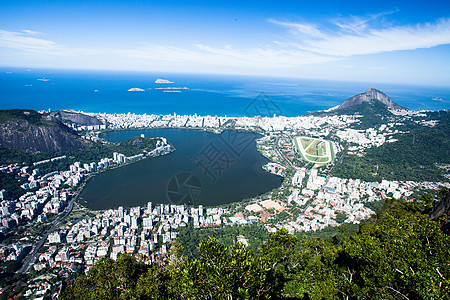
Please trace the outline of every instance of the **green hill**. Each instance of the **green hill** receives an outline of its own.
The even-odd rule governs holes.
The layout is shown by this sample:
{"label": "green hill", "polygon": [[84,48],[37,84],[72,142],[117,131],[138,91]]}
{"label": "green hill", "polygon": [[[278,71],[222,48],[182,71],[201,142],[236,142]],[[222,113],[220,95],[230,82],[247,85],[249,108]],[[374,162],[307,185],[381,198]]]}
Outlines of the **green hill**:
{"label": "green hill", "polygon": [[39,126],[46,125],[51,125],[51,122],[49,122],[42,118],[42,115],[37,112],[33,110],[21,109],[11,109],[9,110],[0,110],[0,123],[3,123],[9,121],[25,120],[26,121],[31,125],[35,125]]}

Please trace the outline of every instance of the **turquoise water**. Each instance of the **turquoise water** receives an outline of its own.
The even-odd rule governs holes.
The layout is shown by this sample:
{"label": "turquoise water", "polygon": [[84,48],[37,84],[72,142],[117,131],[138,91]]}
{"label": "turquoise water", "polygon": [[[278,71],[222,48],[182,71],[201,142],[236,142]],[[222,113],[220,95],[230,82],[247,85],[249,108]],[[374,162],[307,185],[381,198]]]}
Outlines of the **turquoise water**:
{"label": "turquoise water", "polygon": [[[90,209],[104,209],[122,206],[129,207],[139,205],[146,205],[147,202],[173,204],[188,204],[212,206],[234,202],[261,194],[279,186],[282,182],[282,178],[265,172],[262,167],[268,160],[257,151],[255,138],[259,137],[251,133],[225,132],[221,135],[199,130],[185,129],[158,129],[154,130],[138,130],[106,132],[103,136],[105,140],[118,142],[143,134],[147,137],[157,137],[164,136],[176,147],[176,151],[164,156],[148,159],[129,165],[101,173],[90,180],[81,195],[82,199]],[[169,185],[170,180],[180,174],[190,174],[194,180],[195,194],[191,201],[178,199],[168,195],[168,191],[174,191]],[[180,186],[180,195],[188,193],[185,187]]]}

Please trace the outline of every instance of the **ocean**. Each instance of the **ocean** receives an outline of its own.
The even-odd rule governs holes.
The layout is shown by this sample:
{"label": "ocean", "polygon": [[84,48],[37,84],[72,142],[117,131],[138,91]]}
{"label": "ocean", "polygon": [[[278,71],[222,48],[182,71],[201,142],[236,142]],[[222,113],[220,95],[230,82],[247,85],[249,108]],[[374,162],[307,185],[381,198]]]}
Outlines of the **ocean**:
{"label": "ocean", "polygon": [[[396,103],[412,110],[441,110],[450,108],[450,87],[433,87],[334,81],[237,76],[150,73],[136,72],[95,71],[0,68],[0,109],[22,108],[40,110],[54,110],[69,109],[90,112],[154,114],[187,114],[233,116],[245,116],[247,107],[263,92],[276,105],[278,114],[291,117],[305,114],[313,111],[326,109],[338,105],[355,94],[365,92],[368,88],[373,87],[387,94]],[[165,92],[160,88],[167,87],[187,87],[177,92]],[[174,83],[168,84],[155,84],[157,78],[164,78]],[[130,88],[140,88],[143,92],[129,92]],[[49,81],[37,80],[45,78]]]}

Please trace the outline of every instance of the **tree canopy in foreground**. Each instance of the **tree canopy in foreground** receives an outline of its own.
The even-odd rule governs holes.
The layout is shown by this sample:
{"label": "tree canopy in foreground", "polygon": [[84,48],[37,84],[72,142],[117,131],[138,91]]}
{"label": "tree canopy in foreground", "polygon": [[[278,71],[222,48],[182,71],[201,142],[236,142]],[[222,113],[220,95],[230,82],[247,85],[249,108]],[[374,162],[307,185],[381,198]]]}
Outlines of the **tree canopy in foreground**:
{"label": "tree canopy in foreground", "polygon": [[340,299],[449,299],[450,269],[450,237],[442,231],[443,218],[432,222],[423,212],[426,206],[397,200],[386,201],[385,208],[370,220],[362,224],[356,232],[328,240],[303,237],[300,241],[283,229],[269,235],[268,240],[260,245],[260,250],[258,254],[239,243],[228,248],[214,238],[210,237],[201,241],[198,248],[199,258],[181,256],[181,244],[174,245],[166,264],[145,265],[129,255],[123,255],[116,261],[106,258],[97,262],[87,275],[78,277],[61,295],[62,299],[277,299]]}

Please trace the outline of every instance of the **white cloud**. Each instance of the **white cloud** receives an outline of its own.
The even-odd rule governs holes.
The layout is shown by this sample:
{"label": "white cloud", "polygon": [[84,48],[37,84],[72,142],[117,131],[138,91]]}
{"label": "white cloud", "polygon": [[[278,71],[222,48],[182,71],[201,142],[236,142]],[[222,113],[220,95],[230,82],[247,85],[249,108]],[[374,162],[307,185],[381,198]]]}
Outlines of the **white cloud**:
{"label": "white cloud", "polygon": [[173,63],[185,64],[201,66],[220,67],[253,68],[253,69],[276,68],[288,68],[307,64],[311,64],[327,62],[336,59],[325,56],[313,54],[295,49],[284,49],[277,47],[272,47],[268,46],[264,47],[244,49],[236,49],[228,45],[221,47],[214,47],[204,44],[196,44],[190,47],[186,47],[182,48],[170,46],[153,46],[151,45],[132,50],[128,49],[118,50],[114,51],[117,55],[142,59],[144,61],[163,61]]}
{"label": "white cloud", "polygon": [[262,69],[267,68],[289,68],[306,64],[313,64],[326,62],[337,59],[304,51],[276,43],[269,43],[265,46],[249,48],[235,48],[229,44],[218,47],[205,44],[197,44],[180,47],[161,45],[151,45],[135,48],[69,48],[52,41],[31,36],[35,33],[30,30],[19,32],[0,30],[0,47],[19,49],[29,54],[56,56],[86,57],[87,58],[98,57],[100,63],[107,57],[114,61],[139,59],[142,63],[153,64],[175,64],[193,66],[225,67]]}
{"label": "white cloud", "polygon": [[271,23],[285,27],[289,28],[291,33],[295,35],[305,35],[316,38],[325,38],[328,36],[327,35],[321,32],[316,25],[312,24],[305,24],[290,22],[283,22],[271,19],[267,20]]}
{"label": "white cloud", "polygon": [[341,31],[341,34],[345,32],[355,34],[363,34],[366,30],[370,29],[370,26],[378,27],[386,22],[383,17],[394,13],[398,11],[396,10],[390,11],[373,14],[366,16],[352,16],[345,18],[338,18],[332,21],[331,23],[338,27]]}
{"label": "white cloud", "polygon": [[39,54],[60,55],[67,54],[68,49],[52,41],[33,37],[28,35],[33,35],[38,32],[28,30],[24,30],[21,32],[15,32],[3,30],[0,30],[0,47],[4,47],[8,48],[19,49],[24,51],[31,52]]}
{"label": "white cloud", "polygon": [[367,29],[369,20],[364,18],[357,17],[353,17],[349,20],[339,20],[335,21],[335,25],[339,27],[343,32],[347,32],[356,34],[360,34],[364,32]]}
{"label": "white cloud", "polygon": [[450,44],[450,19],[440,19],[433,23],[429,23],[399,26],[392,26],[384,28],[377,28],[372,23],[381,15],[375,15],[368,18],[353,17],[346,20],[337,20],[332,23],[332,27],[321,31],[317,25],[284,22],[268,21],[283,26],[302,34],[301,39],[294,39],[297,49],[323,55],[327,55],[339,57],[346,57],[354,55],[369,54],[402,50],[412,50],[420,48],[428,48],[440,45]]}
{"label": "white cloud", "polygon": [[[51,63],[57,61],[55,57],[61,57],[60,62],[75,65],[95,66],[99,68],[124,68],[149,70],[157,67],[161,69],[198,70],[209,70],[213,72],[224,70],[253,74],[271,73],[272,70],[290,70],[291,74],[301,69],[308,70],[306,66],[342,60],[351,56],[401,50],[408,50],[431,47],[450,43],[450,19],[441,19],[431,23],[397,26],[393,26],[381,19],[393,12],[388,12],[363,17],[355,16],[331,20],[327,25],[272,20],[268,22],[288,29],[288,34],[258,45],[214,45],[203,43],[175,46],[153,44],[143,44],[139,47],[83,48],[71,48],[48,39],[39,38],[42,33],[26,29],[19,32],[0,30],[0,48],[20,49],[28,61],[32,60]],[[354,67],[344,61],[339,65],[342,69]],[[21,63],[20,50],[15,59]],[[378,66],[371,71],[379,71],[385,68]],[[46,56],[46,60],[40,59]]]}
{"label": "white cloud", "polygon": [[26,30],[23,30],[21,31],[27,34],[34,35],[40,34],[40,32],[38,32],[30,30],[24,29]]}

